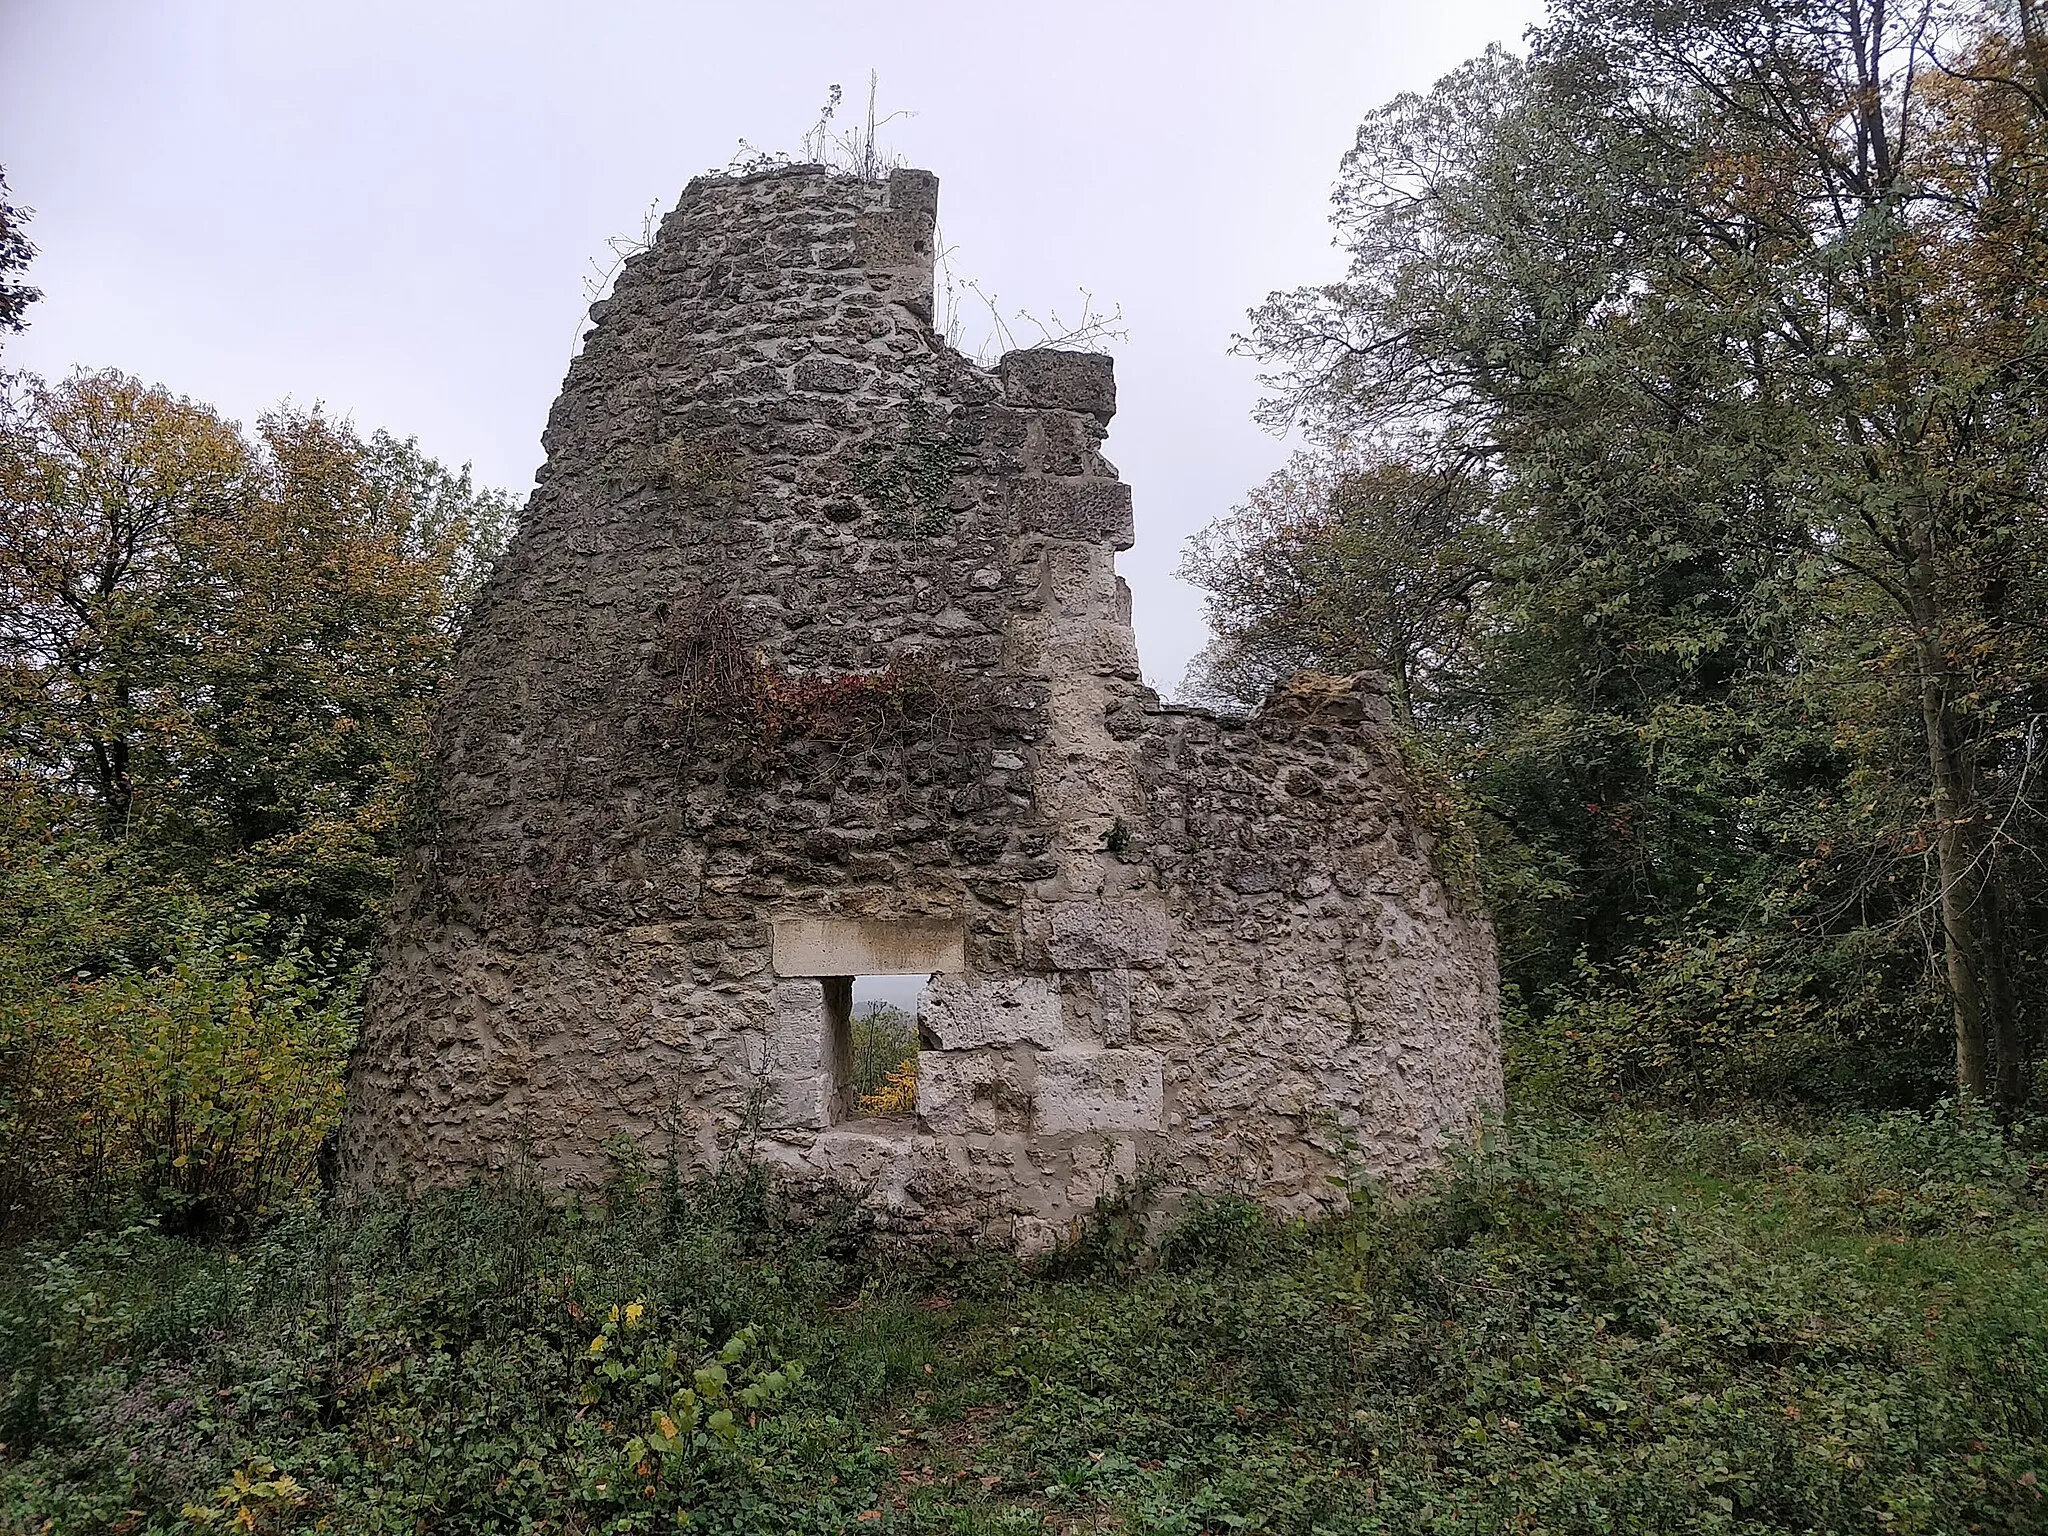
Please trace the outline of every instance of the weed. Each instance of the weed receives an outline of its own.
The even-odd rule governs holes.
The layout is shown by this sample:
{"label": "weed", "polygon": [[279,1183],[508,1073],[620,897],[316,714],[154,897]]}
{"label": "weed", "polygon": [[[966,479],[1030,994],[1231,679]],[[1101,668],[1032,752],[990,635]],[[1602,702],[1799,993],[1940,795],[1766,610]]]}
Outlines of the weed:
{"label": "weed", "polygon": [[1124,1188],[1059,1264],[1028,1270],[998,1255],[889,1246],[856,1216],[792,1208],[743,1160],[700,1182],[628,1168],[604,1200],[559,1202],[514,1185],[288,1219],[231,1247],[172,1237],[150,1221],[0,1251],[0,1530],[600,1531],[815,1532],[1634,1532],[2005,1532],[2041,1530],[2048,1448],[2048,1258],[2037,1153],[1952,1110],[1815,1122],[1621,1115],[1585,1122],[1521,1122],[1413,1191],[1363,1191],[1350,1216],[1304,1226],[1237,1199],[1194,1200],[1161,1232],[1148,1190]]}

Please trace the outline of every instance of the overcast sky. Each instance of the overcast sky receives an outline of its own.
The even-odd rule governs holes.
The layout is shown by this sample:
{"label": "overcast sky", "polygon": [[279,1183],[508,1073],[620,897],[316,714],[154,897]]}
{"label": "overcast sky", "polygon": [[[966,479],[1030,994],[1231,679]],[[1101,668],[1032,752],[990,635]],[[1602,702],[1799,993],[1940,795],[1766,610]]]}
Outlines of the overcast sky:
{"label": "overcast sky", "polygon": [[835,81],[855,108],[877,69],[883,109],[915,111],[884,130],[883,146],[942,178],[940,221],[956,267],[1011,310],[1074,310],[1080,287],[1122,310],[1129,339],[1115,343],[1121,406],[1107,450],[1136,491],[1138,546],[1124,557],[1148,681],[1170,693],[1206,635],[1198,593],[1172,578],[1184,540],[1280,463],[1287,448],[1252,425],[1256,367],[1227,353],[1232,333],[1265,292],[1338,274],[1325,215],[1336,166],[1362,113],[1401,91],[1422,88],[1491,41],[1514,42],[1541,11],[1536,1],[1093,0],[1089,3],[763,3],[759,0],[542,3],[0,0],[0,157],[41,252],[30,276],[46,295],[2,356],[11,367],[117,366],[250,419],[285,397],[419,438],[427,451],[522,492],[539,461],[538,435],[577,335],[591,263],[698,172],[726,164],[738,142],[793,151]]}

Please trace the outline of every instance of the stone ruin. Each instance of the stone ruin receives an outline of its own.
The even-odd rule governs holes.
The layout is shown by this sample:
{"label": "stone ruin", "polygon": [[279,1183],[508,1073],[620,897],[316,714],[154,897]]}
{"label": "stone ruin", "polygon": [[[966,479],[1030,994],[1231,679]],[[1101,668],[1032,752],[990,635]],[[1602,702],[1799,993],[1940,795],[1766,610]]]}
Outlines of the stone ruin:
{"label": "stone ruin", "polygon": [[[703,1170],[743,1147],[788,1177],[850,1187],[893,1229],[1044,1248],[1141,1168],[1301,1215],[1343,1203],[1349,1181],[1414,1175],[1502,1100],[1495,943],[1486,917],[1439,864],[1428,795],[1406,766],[1374,678],[1298,677],[1248,719],[1164,703],[1143,684],[1117,552],[1133,545],[1132,495],[1099,452],[1116,404],[1110,358],[1050,349],[1015,350],[987,370],[950,349],[932,327],[936,177],[910,169],[876,182],[795,167],[695,182],[600,304],[548,422],[538,486],[469,626],[434,732],[422,829],[403,866],[350,1080],[341,1159],[348,1186],[448,1184],[515,1167],[555,1187],[592,1187],[628,1152]],[[848,1082],[853,977],[929,976],[919,1003],[915,1113],[860,1119]]]}

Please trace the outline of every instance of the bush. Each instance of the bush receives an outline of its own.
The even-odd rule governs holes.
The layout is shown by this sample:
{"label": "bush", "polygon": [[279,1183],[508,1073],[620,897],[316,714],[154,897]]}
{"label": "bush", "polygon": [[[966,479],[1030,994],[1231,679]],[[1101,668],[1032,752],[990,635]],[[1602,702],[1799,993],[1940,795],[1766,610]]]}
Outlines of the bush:
{"label": "bush", "polygon": [[630,1179],[594,1203],[504,1185],[288,1218],[231,1246],[170,1237],[157,1222],[0,1252],[0,1531],[206,1530],[673,1531],[728,1533],[1195,1532],[1775,1536],[2032,1532],[2048,1517],[2048,1251],[2041,1208],[2048,1161],[1970,1116],[1941,1110],[1821,1121],[1690,1121],[1659,1113],[1517,1124],[1418,1189],[1366,1196],[1348,1217],[1303,1226],[1232,1199],[1192,1201],[1149,1256],[1132,1242],[1143,1197],[1107,1202],[1091,1261],[1026,1269],[1005,1258],[904,1250],[806,1221],[743,1161],[704,1181]]}
{"label": "bush", "polygon": [[0,1222],[14,1226],[51,1209],[103,1211],[113,1202],[138,1195],[190,1224],[239,1223],[302,1192],[313,1175],[318,1144],[340,1116],[343,1071],[357,1025],[361,973],[328,968],[294,932],[276,944],[258,919],[187,929],[163,963],[142,971],[119,961],[103,973],[79,970],[0,1001]]}
{"label": "bush", "polygon": [[1593,1111],[1621,1099],[1719,1110],[1735,1105],[1808,1105],[1875,1109],[1928,1104],[1953,1087],[1944,1049],[1946,1020],[1921,978],[1903,974],[1857,936],[1810,948],[1785,935],[1744,930],[1726,934],[1689,928],[1655,943],[1629,950],[1613,964],[1595,965],[1581,952],[1571,983],[1548,990],[1542,1014],[1510,1007],[1506,1024],[1509,1070],[1522,1098]]}

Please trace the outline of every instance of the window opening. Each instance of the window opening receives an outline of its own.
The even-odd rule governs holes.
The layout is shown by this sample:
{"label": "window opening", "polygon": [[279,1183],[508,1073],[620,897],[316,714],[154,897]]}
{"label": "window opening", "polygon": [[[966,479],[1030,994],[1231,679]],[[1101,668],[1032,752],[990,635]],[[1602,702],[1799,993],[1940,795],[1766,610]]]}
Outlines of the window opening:
{"label": "window opening", "polygon": [[869,1118],[915,1114],[916,1102],[918,1041],[917,1004],[930,978],[925,975],[872,975],[836,979],[845,988],[843,1009],[833,1007],[835,987],[827,983],[828,1014],[843,1025],[843,1034],[835,1029],[844,1046],[835,1052],[840,1069],[842,1117]]}

